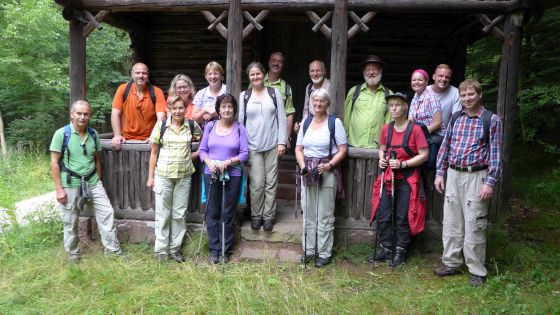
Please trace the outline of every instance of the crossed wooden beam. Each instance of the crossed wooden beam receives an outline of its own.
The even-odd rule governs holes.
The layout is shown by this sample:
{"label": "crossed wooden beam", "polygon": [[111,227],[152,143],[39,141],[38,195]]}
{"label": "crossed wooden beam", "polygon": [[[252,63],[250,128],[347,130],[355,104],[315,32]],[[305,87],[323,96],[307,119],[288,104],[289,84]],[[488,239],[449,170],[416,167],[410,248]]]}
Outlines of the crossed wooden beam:
{"label": "crossed wooden beam", "polygon": [[[244,39],[249,36],[254,29],[256,29],[259,31],[263,29],[263,27],[260,23],[265,19],[270,12],[269,10],[263,10],[258,13],[256,17],[254,17],[247,11],[242,12],[243,17],[250,23],[244,27],[242,37]],[[216,30],[223,38],[227,39],[227,28],[221,23],[228,14],[227,11],[224,11],[217,17],[209,11],[205,10],[201,11],[202,15],[211,23],[208,27],[209,31]]]}

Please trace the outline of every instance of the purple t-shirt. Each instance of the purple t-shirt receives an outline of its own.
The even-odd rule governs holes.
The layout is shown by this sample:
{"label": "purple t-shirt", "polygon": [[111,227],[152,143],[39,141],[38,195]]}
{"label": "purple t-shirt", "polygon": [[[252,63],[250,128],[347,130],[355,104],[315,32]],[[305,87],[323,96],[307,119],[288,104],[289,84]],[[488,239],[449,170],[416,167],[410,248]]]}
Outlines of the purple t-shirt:
{"label": "purple t-shirt", "polygon": [[[217,134],[214,127],[217,121],[213,121],[206,124],[203,136],[200,142],[198,151],[200,160],[203,161],[207,158],[223,161],[235,158],[239,158],[242,163],[248,160],[248,145],[246,131],[243,125],[242,125],[235,121],[231,132],[223,136]],[[232,166],[228,167],[228,172],[230,176],[241,176],[241,171],[237,165],[234,167]],[[209,168],[205,165],[204,174],[211,174]]]}

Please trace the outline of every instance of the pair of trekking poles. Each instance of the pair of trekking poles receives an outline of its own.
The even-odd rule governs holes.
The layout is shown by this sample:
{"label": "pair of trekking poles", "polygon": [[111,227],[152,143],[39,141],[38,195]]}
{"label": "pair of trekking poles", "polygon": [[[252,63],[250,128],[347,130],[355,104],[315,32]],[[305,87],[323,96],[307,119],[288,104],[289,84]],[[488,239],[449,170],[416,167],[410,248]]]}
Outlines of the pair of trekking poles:
{"label": "pair of trekking poles", "polygon": [[[315,259],[319,258],[318,249],[318,226],[319,218],[318,220],[319,204],[318,200],[319,196],[319,175],[316,166],[311,172],[313,177],[318,181],[315,195],[316,213],[315,239],[314,252]],[[307,266],[307,230],[308,230],[307,226],[308,196],[306,192],[305,197],[305,206],[303,210],[303,216],[304,238],[304,245],[303,256],[304,268],[308,267]],[[298,172],[299,166],[296,165],[296,174],[300,176],[301,182],[303,185],[303,178],[308,172],[307,166],[302,170]],[[295,215],[296,220],[297,218],[297,190],[298,186],[297,177],[296,175],[296,182]],[[304,189],[302,186],[302,190]]]}
{"label": "pair of trekking poles", "polygon": [[[379,215],[381,204],[381,200],[383,195],[383,191],[385,179],[385,169],[383,169],[381,176],[381,181],[379,195],[379,203],[378,208],[376,212],[376,219],[377,223],[375,241],[374,249],[373,254],[373,267],[377,266],[376,265],[375,257],[377,253],[377,249],[379,232]],[[391,206],[392,216],[391,220],[392,226],[393,246],[395,246],[395,237],[396,235],[395,226],[396,214],[395,216],[396,209],[395,204],[394,191],[395,185],[394,171],[391,171]],[[390,159],[396,159],[396,152],[391,149],[390,155]],[[396,250],[392,250],[392,254],[391,261],[394,259],[395,251]],[[387,151],[385,151],[385,159],[387,154]],[[387,167],[391,167],[388,164]]]}
{"label": "pair of trekking poles", "polygon": [[[221,241],[221,250],[222,254],[221,256],[222,270],[223,274],[223,267],[225,263],[225,223],[224,219],[225,217],[224,213],[225,205],[225,190],[226,180],[223,176],[221,180],[222,182],[222,189],[221,212],[221,230],[222,234]],[[199,239],[197,252],[196,257],[196,262],[198,263],[199,258],[201,251],[202,239],[204,230],[207,223],[207,210],[213,186],[216,179],[213,172],[210,183],[206,200],[206,204],[203,218],[203,222]]]}

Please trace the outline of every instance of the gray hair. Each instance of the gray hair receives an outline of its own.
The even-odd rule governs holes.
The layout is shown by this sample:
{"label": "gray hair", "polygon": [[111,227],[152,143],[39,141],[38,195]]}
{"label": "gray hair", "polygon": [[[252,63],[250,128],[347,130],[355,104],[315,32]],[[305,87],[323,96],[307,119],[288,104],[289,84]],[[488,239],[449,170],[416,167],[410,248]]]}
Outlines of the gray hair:
{"label": "gray hair", "polygon": [[321,88],[313,91],[310,96],[311,101],[312,100],[316,97],[318,97],[326,101],[329,107],[331,103],[331,101],[330,94],[326,90]]}
{"label": "gray hair", "polygon": [[87,100],[75,100],[71,105],[71,112],[73,112],[75,111],[75,107],[79,105],[86,105],[90,110],[91,113],[91,106]]}

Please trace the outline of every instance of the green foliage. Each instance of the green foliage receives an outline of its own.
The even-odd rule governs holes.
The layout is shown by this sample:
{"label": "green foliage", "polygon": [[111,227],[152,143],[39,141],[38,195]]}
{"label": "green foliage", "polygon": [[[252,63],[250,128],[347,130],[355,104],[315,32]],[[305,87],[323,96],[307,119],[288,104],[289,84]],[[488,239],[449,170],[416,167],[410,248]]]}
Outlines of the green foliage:
{"label": "green foliage", "polygon": [[[525,143],[541,140],[553,144],[559,144],[557,135],[560,130],[560,64],[558,57],[560,53],[560,37],[556,35],[560,32],[560,7],[545,11],[541,16],[533,16],[529,22],[524,26],[519,80],[518,103],[518,113],[520,138]],[[485,87],[485,98],[491,100],[496,98],[499,76],[501,44],[493,38],[486,37],[468,48],[468,67],[466,73],[467,77],[479,79]]]}
{"label": "green foliage", "polygon": [[[0,90],[0,109],[3,114],[7,130],[7,139],[11,144],[24,145],[39,145],[45,147],[56,129],[68,121],[69,83],[69,57],[68,22],[62,18],[61,9],[53,0],[21,0],[19,1],[4,1],[0,6],[0,62],[0,76],[3,80]],[[88,72],[88,97],[91,101],[95,111],[92,123],[101,126],[105,122],[116,86],[116,82],[124,80],[123,69],[126,64],[128,53],[127,48],[129,40],[124,33],[106,25],[102,31],[94,31],[87,41],[88,56],[87,60]],[[43,135],[34,135],[38,131]]]}

